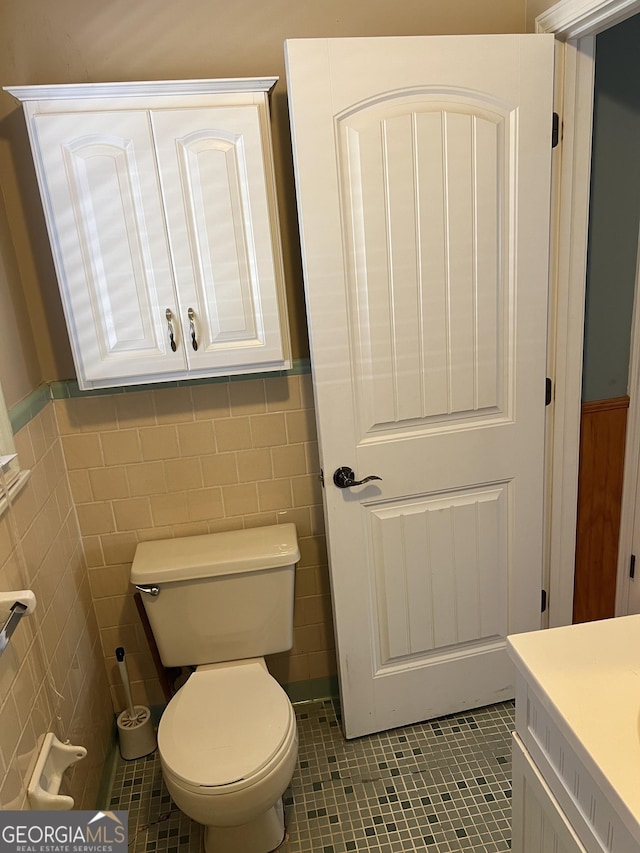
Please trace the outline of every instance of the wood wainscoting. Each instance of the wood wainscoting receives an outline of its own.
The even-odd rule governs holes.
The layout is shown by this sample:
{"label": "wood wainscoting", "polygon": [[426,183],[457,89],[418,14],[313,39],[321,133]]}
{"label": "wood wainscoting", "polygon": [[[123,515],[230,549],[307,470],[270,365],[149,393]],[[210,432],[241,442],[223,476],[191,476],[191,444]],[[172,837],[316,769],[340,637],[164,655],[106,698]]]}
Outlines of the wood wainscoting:
{"label": "wood wainscoting", "polygon": [[582,407],[578,496],[577,529],[573,614],[574,624],[614,616],[617,573],[618,546],[621,510],[626,428],[629,396],[584,403]]}

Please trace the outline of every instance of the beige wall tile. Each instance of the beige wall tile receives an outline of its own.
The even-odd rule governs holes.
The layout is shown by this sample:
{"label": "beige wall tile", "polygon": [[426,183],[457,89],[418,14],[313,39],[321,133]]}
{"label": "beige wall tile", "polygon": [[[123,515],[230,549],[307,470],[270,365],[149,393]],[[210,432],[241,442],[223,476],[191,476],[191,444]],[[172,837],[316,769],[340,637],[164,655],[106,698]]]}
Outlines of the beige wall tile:
{"label": "beige wall tile", "polygon": [[[137,542],[289,522],[295,522],[301,542],[302,560],[296,576],[296,642],[293,650],[275,657],[282,682],[300,681],[331,668],[332,624],[326,567],[315,565],[324,558],[321,492],[316,473],[317,450],[313,412],[298,407],[308,405],[310,386],[306,377],[269,377],[262,379],[113,395],[104,412],[112,408],[114,421],[98,433],[82,431],[84,424],[67,422],[65,439],[82,439],[70,446],[72,462],[70,482],[85,536],[85,553],[89,566],[90,590],[85,578],[86,594],[93,598],[100,621],[100,633],[94,620],[92,629],[108,661],[116,645],[125,645],[129,654],[141,655],[134,675],[140,695],[149,696],[160,690],[154,670],[149,668],[147,645],[132,602],[129,575]],[[59,530],[59,520],[49,516],[41,538],[31,537],[26,541],[35,562],[42,559],[40,587],[61,606],[57,619],[53,608],[45,626],[51,640],[67,649],[74,613],[64,605],[71,587],[57,585],[45,567],[52,562],[42,548]],[[30,524],[46,498],[49,481],[60,477],[61,466],[49,452],[51,427],[39,422],[36,443],[45,474],[35,477],[32,506],[22,510],[22,525]],[[80,696],[76,670],[61,653],[51,663],[73,696]],[[61,507],[70,500],[63,490]],[[100,407],[94,408],[94,423]]]}
{"label": "beige wall tile", "polygon": [[327,677],[333,674],[337,671],[335,653],[333,650],[311,652],[308,656],[309,676],[310,679]]}
{"label": "beige wall tile", "polygon": [[128,482],[131,497],[157,494],[161,494],[167,491],[165,476],[165,463],[156,461],[127,466],[126,471],[126,478]]}
{"label": "beige wall tile", "polygon": [[268,448],[263,449],[239,451],[236,455],[237,457],[238,479],[241,482],[252,482],[269,479],[273,478],[273,473],[271,455]]}
{"label": "beige wall tile", "polygon": [[330,624],[332,619],[331,610],[331,603],[329,595],[318,595],[306,597],[301,600],[301,620],[300,624],[305,625],[319,623]]}
{"label": "beige wall tile", "polygon": [[219,487],[210,488],[191,491],[187,492],[187,509],[189,521],[207,521],[225,516],[221,490]]}
{"label": "beige wall tile", "polygon": [[314,474],[297,477],[291,479],[294,506],[310,506],[322,504],[322,487],[318,475]]}
{"label": "beige wall tile", "polygon": [[309,507],[309,511],[311,523],[311,531],[312,535],[325,535],[325,520],[322,502],[321,501],[317,504]]}
{"label": "beige wall tile", "polygon": [[118,426],[121,430],[145,426],[152,426],[156,424],[154,394],[151,390],[113,395],[114,403]]}
{"label": "beige wall tile", "polygon": [[109,466],[111,467],[90,469],[88,473],[94,501],[98,501],[129,497],[129,487],[124,467],[120,466]]}
{"label": "beige wall tile", "polygon": [[[112,712],[101,655],[80,663],[80,653],[89,636],[97,637],[97,627],[82,555],[80,533],[73,508],[61,446],[51,404],[17,434],[20,445],[35,443],[31,478],[10,510],[16,525],[38,599],[39,606],[33,616],[19,625],[3,655],[0,672],[0,808],[28,808],[25,789],[29,768],[33,765],[38,744],[48,730],[82,733],[80,742],[92,748],[92,760],[78,766],[72,775],[78,787],[77,808],[94,808],[96,799],[83,800],[84,791],[90,788],[89,776],[99,779],[111,730]],[[0,584],[16,588],[23,586],[13,547],[4,542],[9,523],[6,515],[0,522]],[[109,503],[80,503],[77,515],[87,531],[113,528],[113,520]],[[80,467],[93,460],[102,465],[101,453],[96,460],[93,433],[80,434],[67,434],[66,439],[89,439],[68,444],[72,462]],[[86,498],[89,481],[86,470],[77,466],[72,473],[76,494]],[[83,687],[91,679],[92,712],[87,715],[80,699]],[[88,533],[88,551],[100,544],[97,533]],[[91,407],[95,424],[100,407]],[[60,702],[53,689],[61,691],[65,700]]]}
{"label": "beige wall tile", "polygon": [[203,474],[200,458],[181,458],[176,460],[169,460],[164,462],[164,475],[166,491],[170,492],[183,491],[200,488],[204,485],[214,485],[203,481]]}
{"label": "beige wall tile", "polygon": [[182,422],[194,421],[193,407],[191,395],[191,391],[189,387],[172,388],[158,389],[153,391],[155,404],[156,416],[158,424],[172,424]]}
{"label": "beige wall tile", "polygon": [[98,503],[85,504],[77,506],[77,512],[80,529],[83,535],[87,535],[108,533],[115,530],[115,524],[111,505],[110,501]]}
{"label": "beige wall tile", "polygon": [[290,444],[317,440],[316,428],[314,411],[310,409],[304,410],[286,412],[286,425],[288,441]]}
{"label": "beige wall tile", "polygon": [[258,504],[256,484],[241,484],[239,485],[233,485],[223,486],[222,490],[225,514],[226,516],[243,515],[255,513],[259,510]]}
{"label": "beige wall tile", "polygon": [[128,594],[132,594],[132,587],[130,583],[130,564],[126,564],[90,569],[88,573],[92,595],[94,599]]}
{"label": "beige wall tile", "polygon": [[269,412],[296,409],[300,409],[302,405],[299,378],[298,376],[283,376],[281,377],[272,377],[266,382],[267,404],[267,409]]}
{"label": "beige wall tile", "polygon": [[35,466],[36,462],[35,455],[31,441],[29,430],[22,428],[14,437],[14,443],[15,449],[18,455],[21,467],[31,469]]}
{"label": "beige wall tile", "polygon": [[307,463],[304,444],[293,444],[279,447],[273,447],[270,452],[273,462],[273,471],[275,477],[289,477],[308,473],[307,468]]}
{"label": "beige wall tile", "polygon": [[229,382],[218,382],[209,384],[197,385],[192,386],[191,391],[195,419],[216,419],[229,417],[230,412],[229,395]]}
{"label": "beige wall tile", "polygon": [[319,651],[326,649],[326,640],[320,624],[314,624],[316,625],[302,626],[295,628],[294,635],[294,648],[298,653]]}
{"label": "beige wall tile", "polygon": [[152,522],[150,502],[148,497],[140,497],[123,500],[117,500],[113,501],[113,509],[116,525],[118,531],[129,531],[151,526]]}
{"label": "beige wall tile", "polygon": [[173,538],[178,538],[192,536],[204,535],[210,533],[210,523],[207,521],[198,521],[196,522],[189,522],[181,524],[172,525],[171,530],[171,534]]}
{"label": "beige wall tile", "polygon": [[238,482],[238,476],[237,457],[236,453],[229,452],[206,456],[201,457],[201,465],[204,485],[208,486],[233,484]]}
{"label": "beige wall tile", "polygon": [[215,423],[215,433],[217,450],[221,452],[247,449],[252,447],[251,428],[249,417],[239,417],[217,420]]}
{"label": "beige wall tile", "polygon": [[179,453],[178,443],[176,429],[174,426],[160,426],[156,427],[144,428],[139,431],[142,454],[142,458],[146,461],[169,459],[177,457]]}
{"label": "beige wall tile", "polygon": [[5,765],[8,767],[12,764],[13,757],[21,735],[22,727],[20,721],[20,716],[16,707],[15,702],[11,694],[9,694],[4,704],[0,709],[0,748]]}
{"label": "beige wall tile", "polygon": [[100,438],[105,465],[117,465],[137,462],[142,460],[142,456],[138,431],[134,429],[128,429],[110,433],[101,433]]}
{"label": "beige wall tile", "polygon": [[172,494],[151,496],[150,500],[153,522],[153,526],[173,525],[190,521],[187,506],[187,493],[182,492]]}
{"label": "beige wall tile", "polygon": [[133,560],[138,540],[136,533],[123,533],[119,532],[100,536],[100,539],[106,565],[115,565],[130,562]]}
{"label": "beige wall tile", "polygon": [[194,423],[184,424],[179,424],[177,428],[180,456],[187,457],[210,454],[215,451],[215,441],[213,427],[211,421],[199,421]]}
{"label": "beige wall tile", "polygon": [[307,469],[307,473],[319,473],[320,471],[319,450],[317,441],[314,441],[305,443],[305,452]]}
{"label": "beige wall tile", "polygon": [[277,515],[277,522],[281,524],[286,523],[293,523],[296,527],[298,537],[307,536],[312,535],[312,530],[310,518],[310,509],[307,507],[301,507],[297,508],[289,508],[279,511]]}
{"label": "beige wall tile", "polygon": [[115,413],[114,397],[108,395],[104,396],[74,398],[55,401],[55,414],[60,433],[64,435],[79,432],[96,432],[117,429],[117,423]]}
{"label": "beige wall tile", "polygon": [[251,431],[253,447],[271,447],[279,445],[283,445],[287,443],[287,435],[285,423],[285,415],[282,413],[270,413],[272,414],[257,415],[251,416]]}
{"label": "beige wall tile", "polygon": [[314,536],[312,537],[303,537],[299,539],[299,545],[301,557],[298,565],[302,567],[327,565],[328,560],[326,548],[325,537]]}
{"label": "beige wall tile", "polygon": [[100,629],[101,642],[105,655],[111,655],[116,647],[121,646],[125,648],[127,653],[140,653],[144,651],[146,646],[146,641],[143,635],[140,638],[135,625],[120,625]]}
{"label": "beige wall tile", "polygon": [[83,536],[83,543],[85,559],[88,567],[104,566],[105,562],[101,544],[100,536],[96,535],[91,536]]}
{"label": "beige wall tile", "polygon": [[303,374],[298,377],[300,389],[301,401],[302,408],[306,409],[315,410],[315,401],[313,391],[313,383],[311,374]]}
{"label": "beige wall tile", "polygon": [[307,596],[316,595],[321,591],[318,588],[316,571],[312,568],[302,568],[298,565],[296,569],[295,580],[295,591],[296,599],[300,599]]}
{"label": "beige wall tile", "polygon": [[62,442],[67,468],[70,470],[81,468],[89,468],[103,465],[103,457],[99,434],[75,434],[62,437]]}
{"label": "beige wall tile", "polygon": [[309,656],[306,654],[298,654],[288,653],[284,655],[275,655],[267,657],[267,663],[269,670],[275,678],[286,684],[301,681],[309,680]]}
{"label": "beige wall tile", "polygon": [[94,498],[89,478],[89,474],[87,469],[79,469],[69,471],[69,484],[73,498],[75,503],[84,503],[93,501]]}
{"label": "beige wall tile", "polygon": [[259,482],[257,483],[258,499],[259,507],[260,511],[277,510],[284,509],[292,506],[291,483],[290,479],[282,479]]}
{"label": "beige wall tile", "polygon": [[264,380],[260,379],[255,380],[249,380],[233,381],[229,383],[229,396],[231,412],[231,416],[239,416],[266,412],[265,385]]}
{"label": "beige wall tile", "polygon": [[278,524],[277,523],[278,512],[274,511],[268,512],[261,512],[254,514],[247,514],[242,517],[243,525],[245,529],[249,529]]}

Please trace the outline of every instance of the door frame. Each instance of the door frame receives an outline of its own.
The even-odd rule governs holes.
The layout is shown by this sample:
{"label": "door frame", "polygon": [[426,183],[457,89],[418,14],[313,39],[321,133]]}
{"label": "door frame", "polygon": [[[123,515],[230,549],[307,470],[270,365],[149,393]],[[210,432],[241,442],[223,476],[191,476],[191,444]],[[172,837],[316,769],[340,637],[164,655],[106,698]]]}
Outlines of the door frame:
{"label": "door frame", "polygon": [[640,0],[561,0],[535,17],[535,32],[555,34],[560,41],[557,52],[556,83],[557,112],[562,116],[562,140],[553,172],[552,250],[550,271],[549,372],[554,384],[553,401],[549,408],[547,474],[547,522],[546,545],[549,599],[548,625],[552,627],[572,623],[576,534],[584,323],[595,66],[595,35],[640,12]]}
{"label": "door frame", "polygon": [[638,592],[631,594],[632,588],[630,582],[630,558],[633,551],[633,543],[636,527],[636,507],[640,506],[638,496],[638,489],[640,482],[640,239],[639,230],[634,294],[629,367],[628,393],[630,398],[626,430],[621,511],[615,605],[615,615],[625,615],[631,612],[637,612],[638,603]]}

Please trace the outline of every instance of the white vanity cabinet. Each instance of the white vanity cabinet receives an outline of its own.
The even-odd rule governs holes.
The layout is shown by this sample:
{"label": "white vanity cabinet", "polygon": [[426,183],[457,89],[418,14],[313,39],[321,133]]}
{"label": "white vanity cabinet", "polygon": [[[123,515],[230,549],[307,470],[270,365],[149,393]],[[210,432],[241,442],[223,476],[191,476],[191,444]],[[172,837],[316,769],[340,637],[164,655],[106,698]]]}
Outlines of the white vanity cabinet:
{"label": "white vanity cabinet", "polygon": [[508,637],[507,647],[516,667],[516,731],[513,737],[513,822],[512,851],[522,853],[639,853],[640,843],[640,616],[629,616]]}
{"label": "white vanity cabinet", "polygon": [[23,104],[80,388],[85,389],[282,369],[290,367],[290,349],[272,161],[268,95],[277,78],[71,85],[8,88]]}

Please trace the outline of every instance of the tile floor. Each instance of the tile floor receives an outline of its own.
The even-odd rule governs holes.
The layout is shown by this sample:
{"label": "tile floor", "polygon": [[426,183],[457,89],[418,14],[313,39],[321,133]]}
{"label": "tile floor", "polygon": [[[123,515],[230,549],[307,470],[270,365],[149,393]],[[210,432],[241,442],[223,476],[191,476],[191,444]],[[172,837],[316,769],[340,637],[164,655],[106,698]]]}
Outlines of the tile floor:
{"label": "tile floor", "polygon": [[[298,766],[286,796],[287,836],[278,853],[345,853],[349,851],[376,851],[392,853],[403,851],[498,853],[510,849],[511,783],[511,732],[514,727],[514,705],[508,702],[350,741],[343,740],[336,704],[331,700],[296,705],[300,741]],[[200,853],[203,831],[174,807],[163,783],[157,754],[135,761],[118,760],[112,793],[111,808],[129,810],[129,849],[135,853]]]}

